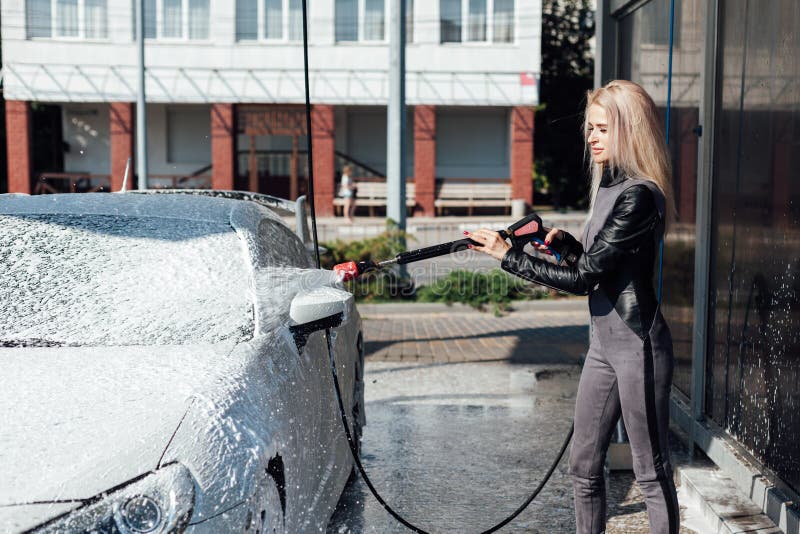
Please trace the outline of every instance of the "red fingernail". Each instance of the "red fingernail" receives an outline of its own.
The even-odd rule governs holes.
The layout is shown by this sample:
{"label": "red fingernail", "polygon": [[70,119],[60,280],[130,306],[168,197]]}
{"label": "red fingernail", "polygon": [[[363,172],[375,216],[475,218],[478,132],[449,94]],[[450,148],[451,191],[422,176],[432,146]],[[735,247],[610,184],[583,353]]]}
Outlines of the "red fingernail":
{"label": "red fingernail", "polygon": [[464,231],[463,234],[465,235],[469,235],[469,232],[468,231]]}
{"label": "red fingernail", "polygon": [[549,245],[551,241],[547,239],[545,241],[545,245]]}
{"label": "red fingernail", "polygon": [[472,244],[469,244],[468,243],[467,248],[472,249],[473,247],[473,245]]}

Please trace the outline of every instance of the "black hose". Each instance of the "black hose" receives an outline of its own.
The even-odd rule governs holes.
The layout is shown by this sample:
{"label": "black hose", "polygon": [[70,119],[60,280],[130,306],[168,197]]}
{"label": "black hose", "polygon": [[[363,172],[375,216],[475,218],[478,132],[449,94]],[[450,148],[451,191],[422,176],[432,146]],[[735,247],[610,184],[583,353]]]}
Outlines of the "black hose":
{"label": "black hose", "polygon": [[[381,496],[370,480],[360,460],[356,444],[350,430],[339,384],[334,353],[331,342],[331,334],[330,329],[326,329],[325,334],[332,376],[342,422],[351,454],[358,470],[373,496],[392,517],[412,531],[421,534],[428,534],[428,532],[416,526],[405,519],[390,506]],[[308,187],[316,268],[320,269],[320,256],[316,223],[312,147],[312,131],[309,81],[307,19],[307,0],[302,0],[303,39],[304,53],[305,103],[306,116],[309,177]],[[550,467],[546,475],[526,501],[509,516],[481,534],[489,534],[495,532],[516,518],[538,495],[552,475],[564,454],[573,434],[574,426],[572,424],[558,455]]]}
{"label": "black hose", "polygon": [[[392,517],[412,531],[421,534],[428,534],[430,533],[408,521],[391,507],[382,497],[370,480],[360,460],[356,444],[350,431],[346,413],[342,398],[329,331],[326,331],[326,336],[329,358],[340,414],[350,451],[358,470],[373,496]],[[571,424],[570,428],[558,454],[550,466],[546,474],[534,491],[513,513],[492,527],[481,532],[481,534],[492,534],[515,519],[521,512],[525,510],[538,495],[549,480],[560,462],[571,440],[574,430],[574,424]]]}

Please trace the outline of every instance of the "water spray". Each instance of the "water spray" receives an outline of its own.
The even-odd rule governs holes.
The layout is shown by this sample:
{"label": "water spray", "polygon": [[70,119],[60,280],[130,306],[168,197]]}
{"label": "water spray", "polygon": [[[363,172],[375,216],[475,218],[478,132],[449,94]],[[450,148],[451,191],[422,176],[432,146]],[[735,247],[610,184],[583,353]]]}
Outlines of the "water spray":
{"label": "water spray", "polygon": [[[468,238],[458,240],[400,253],[393,258],[376,262],[371,260],[358,262],[352,261],[341,263],[334,266],[333,270],[338,273],[343,281],[349,281],[369,272],[375,271],[395,264],[402,265],[454,253],[465,250],[480,243]],[[545,240],[547,233],[540,216],[535,212],[516,222],[507,228],[497,231],[502,239],[511,241],[512,249],[521,250],[528,244],[534,242],[547,247],[555,259],[557,263],[567,262],[572,263],[577,260],[575,253],[569,250],[569,244],[559,239],[554,239],[549,244],[545,245]]]}

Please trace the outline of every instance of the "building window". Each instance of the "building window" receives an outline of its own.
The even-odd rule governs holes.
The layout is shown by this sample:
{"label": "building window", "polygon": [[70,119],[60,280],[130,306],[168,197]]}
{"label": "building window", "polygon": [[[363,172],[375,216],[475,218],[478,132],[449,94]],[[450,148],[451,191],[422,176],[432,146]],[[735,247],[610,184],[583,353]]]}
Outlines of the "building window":
{"label": "building window", "polygon": [[336,41],[357,41],[359,32],[358,23],[359,0],[336,0],[335,7],[335,35]]}
{"label": "building window", "polygon": [[493,42],[510,43],[514,43],[514,0],[494,0],[493,11]]}
{"label": "building window", "polygon": [[453,42],[514,42],[514,0],[440,0],[440,39],[442,43]]}
{"label": "building window", "polygon": [[[144,10],[145,37],[152,39],[176,39],[207,40],[210,36],[210,15],[209,0],[143,0]],[[139,4],[139,0],[133,0],[134,8]]]}
{"label": "building window", "polygon": [[288,41],[299,41],[303,39],[302,26],[302,0],[236,0],[236,35],[238,41],[257,40]]}
{"label": "building window", "polygon": [[107,0],[26,0],[26,29],[28,38],[46,38],[53,37],[103,39],[108,38],[107,13]]}
{"label": "building window", "polygon": [[[655,1],[648,5],[648,12],[652,12],[654,16],[643,19],[641,27],[642,33],[641,44],[650,44],[664,46],[668,46],[670,38],[670,2],[661,2]],[[679,42],[678,38],[680,25],[679,23],[674,25],[674,31],[673,38],[675,46],[679,47]],[[681,2],[675,2],[675,21],[681,21]]]}
{"label": "building window", "polygon": [[406,11],[405,15],[406,21],[406,43],[410,43],[414,41],[414,23],[413,25],[414,0],[406,0]]}
{"label": "building window", "polygon": [[85,0],[84,11],[84,25],[86,38],[97,39],[107,38],[108,34],[106,0]]}
{"label": "building window", "polygon": [[[335,37],[337,42],[372,41],[383,41],[387,39],[386,29],[387,19],[386,0],[335,0]],[[405,0],[406,18],[406,42],[413,42],[413,0]]]}
{"label": "building window", "polygon": [[384,0],[363,0],[364,16],[363,18],[364,22],[362,30],[363,41],[380,41],[385,40],[385,5]]}

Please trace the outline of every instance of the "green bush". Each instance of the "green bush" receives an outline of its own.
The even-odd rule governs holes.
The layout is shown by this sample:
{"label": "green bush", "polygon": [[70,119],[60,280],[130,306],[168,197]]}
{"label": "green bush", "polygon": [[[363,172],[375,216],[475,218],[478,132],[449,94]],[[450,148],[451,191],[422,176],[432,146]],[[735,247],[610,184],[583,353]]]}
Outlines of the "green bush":
{"label": "green bush", "polygon": [[488,272],[477,272],[465,270],[456,270],[449,273],[447,277],[442,278],[427,286],[420,286],[417,291],[417,300],[421,302],[442,302],[450,305],[455,302],[462,303],[483,311],[490,304],[495,315],[499,315],[508,308],[508,304],[513,300],[546,298],[550,297],[548,291],[532,285],[499,269],[493,269]]}
{"label": "green bush", "polygon": [[403,239],[407,242],[411,239],[405,231],[400,230],[393,220],[387,219],[385,231],[375,237],[352,241],[336,240],[332,242],[322,244],[327,250],[326,254],[321,258],[321,264],[323,268],[330,269],[337,264],[349,261],[379,261],[389,259],[406,250],[403,244]]}

